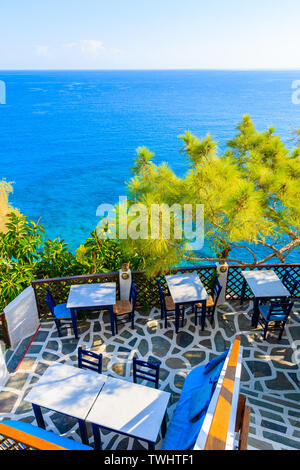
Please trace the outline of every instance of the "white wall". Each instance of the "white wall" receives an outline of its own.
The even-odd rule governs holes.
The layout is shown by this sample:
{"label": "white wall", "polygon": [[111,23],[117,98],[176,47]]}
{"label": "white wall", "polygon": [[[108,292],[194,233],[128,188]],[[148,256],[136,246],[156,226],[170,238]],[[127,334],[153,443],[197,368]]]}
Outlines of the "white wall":
{"label": "white wall", "polygon": [[29,286],[17,297],[12,302],[6,306],[4,310],[12,349],[15,349],[23,339],[35,333],[40,324],[37,308],[33,287]]}
{"label": "white wall", "polygon": [[9,376],[4,356],[5,348],[4,343],[3,345],[1,341],[0,344],[0,386],[4,386]]}

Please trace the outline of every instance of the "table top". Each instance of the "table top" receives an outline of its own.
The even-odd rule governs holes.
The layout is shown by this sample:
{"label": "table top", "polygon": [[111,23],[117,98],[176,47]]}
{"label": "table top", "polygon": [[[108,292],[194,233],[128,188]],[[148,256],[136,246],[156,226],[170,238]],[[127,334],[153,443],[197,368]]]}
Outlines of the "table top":
{"label": "table top", "polygon": [[198,302],[196,301],[208,300],[209,296],[201,281],[199,277],[196,273],[185,273],[187,274],[171,275],[165,276],[168,286],[170,293],[175,304],[179,303]]}
{"label": "table top", "polygon": [[67,308],[75,308],[94,307],[114,305],[116,302],[116,283],[112,282],[112,283],[91,284],[87,284],[75,285],[71,286],[67,303]]}
{"label": "table top", "polygon": [[150,442],[156,442],[166,410],[170,396],[170,393],[158,390],[150,387],[132,383],[124,380],[109,377],[91,409],[87,417],[87,421],[112,430],[116,432],[124,433],[132,437],[138,438]]}
{"label": "table top", "polygon": [[242,274],[251,290],[256,297],[264,298],[271,297],[285,297],[290,296],[290,293],[282,283],[276,273],[272,270],[258,270],[256,271],[242,271]]}
{"label": "table top", "polygon": [[50,366],[25,398],[25,400],[42,407],[80,419],[85,420],[93,404],[106,381],[107,377],[89,370],[85,370],[64,364],[57,363]]}

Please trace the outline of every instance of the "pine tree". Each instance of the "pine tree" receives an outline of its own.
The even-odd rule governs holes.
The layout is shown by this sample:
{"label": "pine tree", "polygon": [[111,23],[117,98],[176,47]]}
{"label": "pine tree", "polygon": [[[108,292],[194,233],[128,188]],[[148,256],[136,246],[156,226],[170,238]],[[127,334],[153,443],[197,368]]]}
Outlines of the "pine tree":
{"label": "pine tree", "polygon": [[[238,125],[236,136],[227,143],[226,152],[219,154],[217,145],[209,135],[202,139],[187,132],[179,138],[183,141],[182,153],[186,156],[189,166],[184,177],[178,177],[165,162],[159,166],[153,163],[154,154],[144,147],[138,149],[132,178],[128,184],[129,200],[131,205],[135,203],[142,203],[148,208],[150,228],[151,222],[150,208],[152,204],[181,204],[205,204],[205,238],[210,241],[210,247],[213,252],[219,252],[229,254],[228,244],[251,254],[252,260],[249,264],[237,258],[228,258],[228,261],[254,266],[265,263],[275,257],[283,264],[291,252],[300,247],[300,146],[290,151],[276,134],[272,126],[263,132],[258,132],[255,128],[250,116],[246,115]],[[121,242],[127,250],[137,250],[144,259],[148,274],[152,275],[188,260],[195,261],[216,261],[218,257],[201,257],[196,253],[188,251],[187,241],[174,238],[174,217],[172,223],[171,238],[167,239],[162,236],[163,227],[160,227],[160,235],[158,239],[128,239]],[[264,247],[270,253],[260,259],[257,253],[259,245]]]}

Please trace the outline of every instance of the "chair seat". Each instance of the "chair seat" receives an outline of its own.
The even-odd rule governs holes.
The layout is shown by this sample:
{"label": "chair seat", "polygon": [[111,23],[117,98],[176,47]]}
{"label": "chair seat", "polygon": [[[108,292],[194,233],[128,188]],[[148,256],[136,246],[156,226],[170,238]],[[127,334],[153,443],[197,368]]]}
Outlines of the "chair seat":
{"label": "chair seat", "polygon": [[171,296],[166,296],[165,298],[166,310],[169,311],[175,311],[175,302],[174,304],[173,300]]}
{"label": "chair seat", "polygon": [[271,307],[267,304],[264,304],[259,306],[259,310],[262,315],[267,322],[276,321],[282,321],[286,320],[286,315],[272,315],[268,320],[268,315]]}
{"label": "chair seat", "polygon": [[70,309],[67,308],[67,304],[65,303],[61,304],[59,304],[54,307],[54,314],[55,318],[60,319],[67,318],[71,318],[71,314]]}
{"label": "chair seat", "polygon": [[[173,300],[171,296],[166,296],[165,298],[166,310],[169,311],[175,311],[175,302],[174,304]],[[181,304],[179,307],[181,311],[183,307],[183,306]]]}
{"label": "chair seat", "polygon": [[[214,301],[212,296],[210,295],[208,300],[206,302],[206,306],[209,307],[213,307],[214,305]],[[199,303],[195,305],[197,306],[196,307],[200,308],[203,306],[201,305],[203,304]]]}
{"label": "chair seat", "polygon": [[129,300],[117,300],[115,305],[113,307],[113,311],[115,315],[121,315],[128,314],[132,312],[132,306]]}

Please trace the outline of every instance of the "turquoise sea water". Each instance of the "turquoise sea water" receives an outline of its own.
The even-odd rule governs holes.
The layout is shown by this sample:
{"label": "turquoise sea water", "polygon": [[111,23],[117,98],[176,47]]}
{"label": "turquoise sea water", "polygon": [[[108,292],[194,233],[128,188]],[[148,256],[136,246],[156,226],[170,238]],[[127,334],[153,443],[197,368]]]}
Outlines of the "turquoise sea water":
{"label": "turquoise sea water", "polygon": [[[85,240],[98,221],[96,215],[96,207],[102,203],[115,203],[120,195],[126,194],[124,182],[129,179],[136,147],[145,145],[155,152],[157,162],[168,161],[173,170],[182,176],[187,168],[184,156],[179,153],[181,143],[177,136],[188,129],[200,137],[209,132],[218,140],[222,149],[227,140],[233,136],[236,123],[241,120],[243,114],[249,113],[260,131],[273,124],[278,133],[290,148],[293,144],[291,140],[293,130],[300,127],[300,106],[292,104],[292,82],[300,79],[300,71],[239,72],[219,71],[57,71],[30,72],[0,71],[0,79],[6,83],[7,105],[0,105],[0,177],[14,182],[14,195],[10,201],[32,220],[42,219],[48,237],[63,237],[73,250]],[[299,257],[296,253],[289,260],[296,261]]]}

